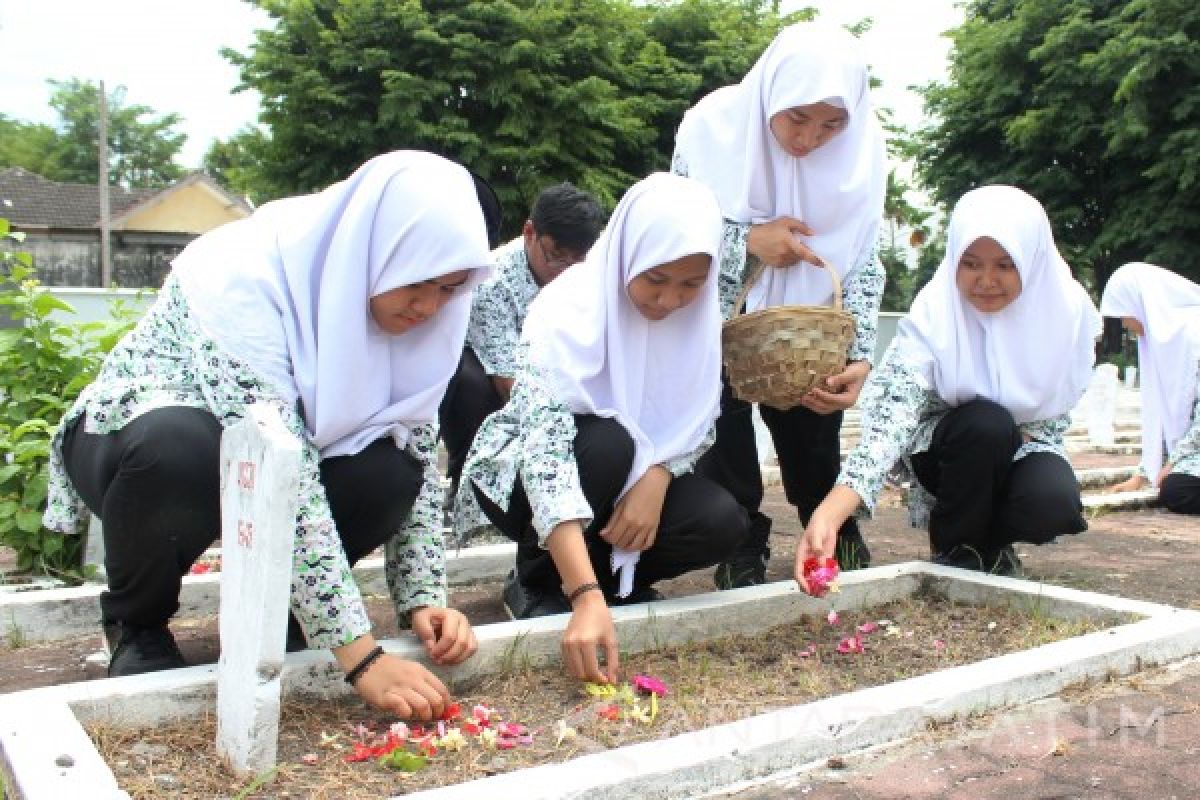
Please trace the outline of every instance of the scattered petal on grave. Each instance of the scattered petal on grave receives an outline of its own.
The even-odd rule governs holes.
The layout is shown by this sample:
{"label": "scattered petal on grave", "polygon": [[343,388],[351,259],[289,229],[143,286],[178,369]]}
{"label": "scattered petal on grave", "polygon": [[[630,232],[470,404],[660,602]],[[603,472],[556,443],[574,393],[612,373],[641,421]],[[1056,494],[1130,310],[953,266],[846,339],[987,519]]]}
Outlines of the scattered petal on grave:
{"label": "scattered petal on grave", "polygon": [[863,653],[864,649],[860,634],[855,636],[842,638],[836,648],[838,653],[846,654],[855,653]]}
{"label": "scattered petal on grave", "polygon": [[567,725],[565,720],[561,719],[556,722],[554,731],[556,738],[555,746],[560,748],[564,741],[574,740],[578,734],[575,729]]}
{"label": "scattered petal on grave", "polygon": [[840,617],[836,610],[831,609],[828,613],[826,617],[827,621],[829,625],[837,625],[840,621]]}
{"label": "scattered petal on grave", "polygon": [[319,758],[316,753],[307,753],[300,758],[301,762],[309,766],[314,766],[318,764]]}
{"label": "scattered petal on grave", "polygon": [[633,677],[632,682],[633,687],[642,693],[646,693],[662,697],[668,693],[668,688],[664,682],[656,678],[646,675],[638,674]]}

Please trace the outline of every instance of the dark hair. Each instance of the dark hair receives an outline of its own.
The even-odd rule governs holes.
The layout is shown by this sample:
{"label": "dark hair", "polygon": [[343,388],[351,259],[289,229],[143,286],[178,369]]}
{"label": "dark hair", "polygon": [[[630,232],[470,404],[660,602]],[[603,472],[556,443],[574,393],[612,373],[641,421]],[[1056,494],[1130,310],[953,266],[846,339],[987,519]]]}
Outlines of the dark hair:
{"label": "dark hair", "polygon": [[473,178],[477,198],[484,217],[490,247],[494,248],[498,245],[501,231],[503,218],[501,205],[497,194],[489,182],[474,171],[467,168]]}
{"label": "dark hair", "polygon": [[604,225],[604,214],[597,200],[590,194],[581,190],[569,183],[565,182],[545,189],[535,199],[530,217],[532,225],[537,234],[551,236],[559,246],[578,253],[587,252],[598,237]]}

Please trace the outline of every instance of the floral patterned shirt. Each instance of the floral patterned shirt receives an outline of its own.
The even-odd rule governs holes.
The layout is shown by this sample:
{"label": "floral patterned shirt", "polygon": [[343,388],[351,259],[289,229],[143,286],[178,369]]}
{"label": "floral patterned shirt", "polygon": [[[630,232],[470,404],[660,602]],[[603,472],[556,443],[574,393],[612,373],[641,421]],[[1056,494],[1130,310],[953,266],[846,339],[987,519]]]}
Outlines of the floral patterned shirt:
{"label": "floral patterned shirt", "polygon": [[[878,331],[878,316],[884,289],[886,274],[876,254],[876,242],[870,241],[843,280],[843,308],[855,318],[855,336],[847,357],[848,361],[873,361]],[[753,272],[759,262],[756,257],[747,255],[747,237],[751,225],[726,220],[720,253],[720,266],[718,280],[719,300],[723,318],[728,319],[737,313],[734,304],[743,287],[745,279]],[[678,150],[673,157],[672,172],[688,177],[688,165]]]}
{"label": "floral patterned shirt", "polygon": [[[86,388],[65,416],[52,444],[46,527],[66,534],[82,530],[88,512],[65,473],[61,450],[63,427],[81,418],[87,433],[112,434],[140,415],[161,407],[178,406],[207,409],[226,427],[242,418],[250,404],[265,403],[276,408],[287,428],[302,441],[300,494],[293,559],[291,606],[313,647],[330,648],[347,644],[372,629],[338,535],[319,475],[319,452],[311,440],[297,406],[289,405],[248,367],[219,348],[195,323],[176,280],[169,276],[157,300],[134,330],[111,351],[95,381]],[[432,424],[411,429],[408,449],[423,464],[425,481],[406,523],[385,545],[385,573],[398,614],[406,625],[411,610],[424,606],[446,606],[446,583],[440,509],[441,491],[436,459],[436,429]]]}
{"label": "floral patterned shirt", "polygon": [[[1172,466],[1171,472],[1200,477],[1200,389],[1197,389],[1197,398],[1194,402],[1190,425],[1188,429],[1169,451],[1168,456],[1168,461]],[[1198,365],[1197,376],[1197,384],[1200,388],[1200,365]],[[1148,478],[1155,476],[1144,476]]]}
{"label": "floral patterned shirt", "polygon": [[488,375],[509,378],[515,377],[517,370],[517,348],[522,327],[530,304],[540,290],[529,267],[523,236],[519,237],[493,251],[493,257],[496,268],[492,275],[475,290],[466,340]]}
{"label": "floral patterned shirt", "polygon": [[[455,503],[455,534],[461,543],[490,525],[471,487],[476,485],[484,495],[501,509],[507,509],[514,485],[520,479],[533,513],[533,525],[542,546],[555,527],[563,521],[580,520],[584,528],[592,522],[594,514],[583,493],[573,447],[576,430],[574,415],[566,404],[557,397],[545,372],[526,363],[522,345],[520,363],[510,399],[504,408],[488,417],[478,431],[463,470],[463,477]],[[715,439],[714,424],[700,445],[693,451],[662,465],[676,476],[689,472]]]}
{"label": "floral patterned shirt", "polygon": [[[862,499],[861,511],[868,517],[873,511],[887,473],[901,458],[911,474],[910,457],[929,449],[936,426],[951,408],[936,392],[921,387],[914,369],[896,357],[895,349],[892,345],[884,354],[881,365],[871,372],[860,395],[861,431],[860,441],[847,457],[836,482],[854,490]],[[1015,462],[1034,452],[1052,452],[1067,460],[1064,437],[1070,425],[1069,413],[1049,419],[1018,424],[1027,441],[1013,454]],[[926,528],[934,498],[914,480],[909,496],[910,521],[913,527]]]}

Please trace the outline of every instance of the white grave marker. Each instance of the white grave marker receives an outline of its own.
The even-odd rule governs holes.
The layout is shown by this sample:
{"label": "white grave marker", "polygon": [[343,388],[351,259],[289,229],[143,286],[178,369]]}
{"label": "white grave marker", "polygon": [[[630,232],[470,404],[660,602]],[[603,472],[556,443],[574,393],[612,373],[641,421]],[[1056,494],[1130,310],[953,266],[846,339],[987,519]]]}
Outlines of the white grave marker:
{"label": "white grave marker", "polygon": [[1112,446],[1115,441],[1115,420],[1118,395],[1118,368],[1112,364],[1100,364],[1095,369],[1087,393],[1089,400],[1087,407],[1087,425],[1090,444],[1094,446]]}
{"label": "white grave marker", "polygon": [[233,772],[243,777],[254,777],[275,766],[281,689],[280,678],[284,658],[299,480],[300,442],[285,429],[276,411],[254,404],[244,420],[224,430],[221,446],[222,566],[220,601],[220,630],[221,652],[217,674],[217,750]]}

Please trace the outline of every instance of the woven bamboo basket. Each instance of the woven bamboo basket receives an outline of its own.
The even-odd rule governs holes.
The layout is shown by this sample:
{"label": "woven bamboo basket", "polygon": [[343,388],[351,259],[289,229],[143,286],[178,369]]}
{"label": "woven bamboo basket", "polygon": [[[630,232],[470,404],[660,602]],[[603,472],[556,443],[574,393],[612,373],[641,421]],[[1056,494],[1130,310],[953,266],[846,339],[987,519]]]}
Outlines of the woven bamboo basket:
{"label": "woven bamboo basket", "polygon": [[[829,267],[828,272],[833,284],[833,306],[778,306],[736,316],[724,323],[722,331],[723,364],[734,395],[743,400],[785,410],[795,407],[807,392],[827,377],[844,370],[849,349],[856,332],[853,316],[842,309],[842,287],[837,271]],[[744,285],[735,306],[738,311],[742,309],[747,295],[766,267],[761,263]]]}

